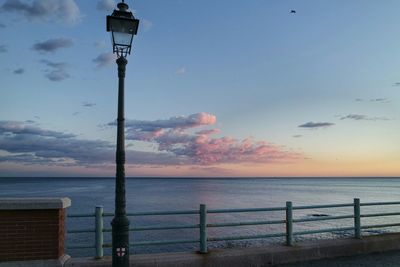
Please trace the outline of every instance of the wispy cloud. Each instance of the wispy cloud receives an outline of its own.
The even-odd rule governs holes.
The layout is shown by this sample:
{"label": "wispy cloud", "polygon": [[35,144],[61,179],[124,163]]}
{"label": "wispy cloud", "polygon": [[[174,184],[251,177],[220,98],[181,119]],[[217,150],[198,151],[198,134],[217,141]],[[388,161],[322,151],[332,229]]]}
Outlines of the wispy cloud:
{"label": "wispy cloud", "polygon": [[7,52],[7,46],[5,45],[0,45],[0,53],[4,53]]}
{"label": "wispy cloud", "polygon": [[343,120],[347,119],[356,120],[362,120],[375,121],[382,120],[384,121],[389,120],[388,118],[384,117],[370,117],[366,115],[358,114],[351,114],[344,116],[339,119]]}
{"label": "wispy cloud", "polygon": [[309,122],[302,124],[297,127],[304,128],[324,128],[329,127],[335,125],[334,123],[326,122]]}
{"label": "wispy cloud", "polygon": [[370,102],[385,103],[389,103],[390,101],[389,99],[385,98],[377,98],[373,99],[370,99]]}
{"label": "wispy cloud", "polygon": [[42,60],[40,61],[44,64],[49,68],[45,70],[46,74],[45,75],[49,80],[54,81],[61,81],[65,79],[70,77],[66,70],[67,64],[63,62],[54,62],[47,60]]}
{"label": "wispy cloud", "polygon": [[19,68],[15,70],[12,72],[15,74],[22,74],[26,71],[22,68]]}
{"label": "wispy cloud", "polygon": [[101,41],[96,41],[94,44],[95,47],[98,48],[104,48],[106,46],[106,42],[103,40]]}
{"label": "wispy cloud", "polygon": [[67,48],[72,46],[73,45],[73,41],[71,39],[65,38],[56,38],[54,39],[50,39],[46,41],[34,44],[32,48],[37,51],[42,52],[54,52],[61,48]]}
{"label": "wispy cloud", "polygon": [[6,28],[6,25],[2,23],[0,23],[0,28]]}
{"label": "wispy cloud", "polygon": [[291,137],[298,138],[302,137],[303,136],[299,134],[295,135],[294,135]]}
{"label": "wispy cloud", "polygon": [[392,86],[400,86],[400,82],[396,82],[392,84],[394,85]]}
{"label": "wispy cloud", "polygon": [[96,7],[97,9],[103,11],[107,11],[109,12],[116,8],[116,5],[114,0],[99,0]]}
{"label": "wispy cloud", "polygon": [[0,8],[1,11],[6,12],[10,12],[22,15],[23,16],[30,20],[42,20],[46,21],[50,20],[59,21],[70,24],[73,24],[79,21],[81,17],[79,8],[78,7],[74,0],[34,0],[29,2],[25,2],[18,0],[6,0]]}
{"label": "wispy cloud", "polygon": [[186,73],[186,68],[184,67],[180,67],[182,68],[177,69],[175,73],[179,75],[182,75]]}
{"label": "wispy cloud", "polygon": [[89,107],[87,108],[92,107],[96,106],[96,103],[87,102],[83,102],[82,105],[84,107]]}
{"label": "wispy cloud", "polygon": [[92,60],[95,64],[96,62],[96,67],[99,68],[105,67],[110,65],[114,63],[115,63],[116,56],[112,53],[102,53],[94,59]]}
{"label": "wispy cloud", "polygon": [[151,21],[144,19],[141,20],[141,25],[143,29],[143,31],[147,32],[148,31],[153,27],[153,23]]}
{"label": "wispy cloud", "polygon": [[[380,103],[390,103],[390,99],[386,98],[374,98],[372,99],[367,100],[365,101]],[[358,102],[364,102],[364,100],[360,98],[356,98],[355,101]]]}

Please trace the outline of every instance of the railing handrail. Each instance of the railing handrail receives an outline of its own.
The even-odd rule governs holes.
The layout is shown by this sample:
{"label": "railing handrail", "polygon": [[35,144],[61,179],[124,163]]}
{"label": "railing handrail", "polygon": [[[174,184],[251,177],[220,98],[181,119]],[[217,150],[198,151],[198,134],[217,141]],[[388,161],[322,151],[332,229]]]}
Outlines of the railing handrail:
{"label": "railing handrail", "polygon": [[[250,239],[277,237],[286,237],[286,244],[292,246],[294,236],[343,231],[354,231],[354,238],[361,238],[361,230],[364,229],[400,226],[400,223],[379,224],[369,225],[361,225],[361,218],[375,217],[394,216],[400,215],[400,212],[393,212],[371,213],[361,214],[360,207],[369,206],[394,205],[400,205],[400,201],[382,202],[371,202],[361,203],[359,199],[355,198],[353,203],[327,204],[321,205],[304,205],[294,206],[289,200],[284,207],[245,208],[235,209],[207,209],[206,205],[202,204],[198,210],[153,211],[127,213],[127,216],[153,216],[186,215],[199,215],[199,224],[166,225],[162,226],[156,225],[131,227],[129,231],[173,230],[182,229],[199,229],[199,239],[140,241],[128,245],[133,246],[142,246],[193,243],[200,243],[200,253],[208,253],[207,242]],[[111,229],[103,227],[103,218],[114,216],[114,213],[104,213],[102,207],[96,207],[95,213],[86,213],[68,214],[68,218],[82,218],[95,217],[95,229],[76,229],[68,230],[67,233],[75,234],[84,233],[95,233],[96,241],[94,245],[78,245],[70,246],[69,249],[80,248],[96,248],[96,258],[103,258],[103,248],[111,247],[111,244],[103,242],[103,234],[106,232],[111,232]],[[263,225],[270,225],[272,224],[285,224],[286,228],[285,233],[270,233],[254,235],[224,236],[226,237],[208,237],[207,229],[214,227],[229,227]],[[277,220],[266,220],[210,223],[207,222],[207,214],[240,213],[253,212],[272,212],[274,211],[285,211],[286,215],[285,219]],[[333,220],[342,220],[345,219],[354,219],[354,227],[327,228],[323,229],[301,231],[293,231],[293,224],[298,223]],[[331,208],[341,208],[343,207],[353,207],[353,214],[333,216],[325,216],[309,218],[294,218],[294,211],[299,210],[307,210]]]}
{"label": "railing handrail", "polygon": [[[260,208],[252,208],[230,209],[211,209],[207,210],[207,213],[234,213],[257,212],[261,212],[282,211],[286,210],[286,207],[264,207]],[[128,216],[147,216],[170,215],[184,215],[199,214],[199,210],[175,210],[171,211],[155,211],[135,212],[125,214]],[[331,208],[342,207],[349,207],[353,206],[353,203],[346,203],[342,204],[330,204],[318,205],[292,206],[292,210],[311,209]],[[94,217],[96,213],[78,213],[76,214],[68,214],[68,217]],[[391,205],[400,204],[400,202],[380,202],[378,205]],[[115,213],[110,213],[106,212],[108,213],[103,213],[103,217],[113,217]],[[372,205],[377,205],[376,203],[365,203],[361,206]]]}

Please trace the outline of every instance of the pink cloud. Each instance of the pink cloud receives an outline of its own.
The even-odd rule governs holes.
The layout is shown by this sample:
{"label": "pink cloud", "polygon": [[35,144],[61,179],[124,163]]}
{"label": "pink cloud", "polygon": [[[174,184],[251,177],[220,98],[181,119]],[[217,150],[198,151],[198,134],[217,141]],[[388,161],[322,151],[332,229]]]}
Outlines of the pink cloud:
{"label": "pink cloud", "polygon": [[159,152],[164,152],[171,153],[193,164],[209,165],[227,163],[266,163],[280,161],[286,161],[301,158],[301,154],[285,150],[283,147],[263,141],[255,141],[249,138],[239,140],[229,137],[212,138],[210,135],[220,133],[220,129],[207,129],[198,131],[193,134],[187,131],[191,128],[216,124],[216,118],[214,115],[202,112],[185,117],[183,116],[170,118],[166,120],[144,121],[130,121],[127,125],[127,139],[151,142],[157,144]]}
{"label": "pink cloud", "polygon": [[299,154],[283,150],[282,148],[264,141],[260,142],[256,142],[250,139],[239,140],[227,137],[217,138],[212,138],[203,135],[196,138],[194,142],[184,145],[182,149],[179,149],[180,155],[185,155],[190,157],[197,163],[204,164],[227,163],[266,163],[276,161],[294,159],[299,158]]}

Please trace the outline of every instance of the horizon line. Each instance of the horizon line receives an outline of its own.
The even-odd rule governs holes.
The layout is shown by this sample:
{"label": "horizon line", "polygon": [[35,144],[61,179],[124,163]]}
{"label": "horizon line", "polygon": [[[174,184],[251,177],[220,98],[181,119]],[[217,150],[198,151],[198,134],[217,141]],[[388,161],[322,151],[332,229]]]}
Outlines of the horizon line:
{"label": "horizon line", "polygon": [[[240,176],[242,177],[236,176],[217,177],[201,176],[187,177],[183,176],[131,176],[129,177],[124,177],[127,179],[327,179],[331,178],[340,179],[381,179],[379,178],[388,179],[400,179],[400,176],[310,176],[312,177],[306,176]],[[116,176],[0,176],[0,179],[15,179],[27,178],[32,179],[39,178],[43,178],[66,179],[64,178],[73,179],[114,179]]]}

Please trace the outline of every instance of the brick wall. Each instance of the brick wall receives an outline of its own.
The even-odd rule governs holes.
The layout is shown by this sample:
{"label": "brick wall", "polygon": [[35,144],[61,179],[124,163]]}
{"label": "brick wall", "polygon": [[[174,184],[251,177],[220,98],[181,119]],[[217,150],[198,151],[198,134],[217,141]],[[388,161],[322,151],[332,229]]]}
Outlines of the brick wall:
{"label": "brick wall", "polygon": [[14,261],[44,259],[57,259],[64,254],[64,243],[65,209],[40,209],[38,210],[0,210],[0,261]]}

